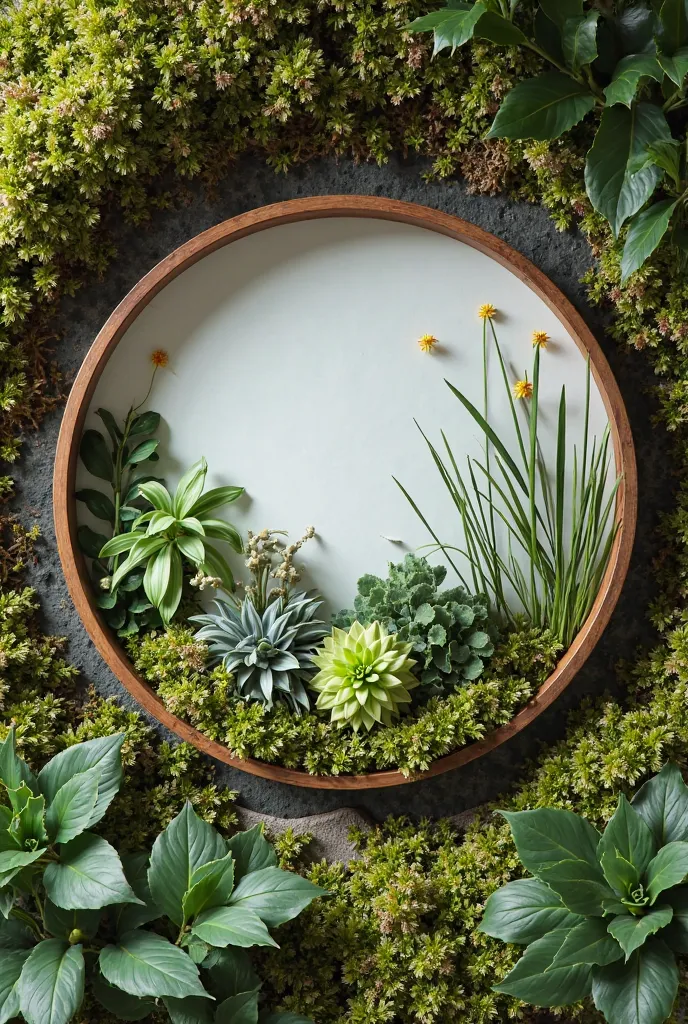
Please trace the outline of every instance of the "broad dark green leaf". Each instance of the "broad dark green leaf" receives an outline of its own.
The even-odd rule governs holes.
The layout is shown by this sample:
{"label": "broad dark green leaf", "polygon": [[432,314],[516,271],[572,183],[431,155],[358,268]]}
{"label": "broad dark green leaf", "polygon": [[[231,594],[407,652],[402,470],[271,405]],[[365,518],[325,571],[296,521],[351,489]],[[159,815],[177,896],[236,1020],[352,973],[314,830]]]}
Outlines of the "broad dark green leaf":
{"label": "broad dark green leaf", "polygon": [[614,22],[614,30],[623,55],[633,55],[645,53],[654,53],[656,48],[655,35],[657,24],[657,13],[651,9],[653,3],[659,4],[659,0],[650,0],[650,7],[643,3],[625,6],[623,10],[617,12]]}
{"label": "broad dark green leaf", "polygon": [[206,999],[198,997],[188,997],[184,999],[176,999],[168,997],[163,1000],[170,1017],[171,1024],[215,1024],[215,1006]]}
{"label": "broad dark green leaf", "polygon": [[231,905],[254,911],[268,927],[275,927],[293,919],[318,896],[326,895],[326,891],[294,873],[274,867],[268,867],[244,876],[238,884],[231,897]]}
{"label": "broad dark green leaf", "polygon": [[31,851],[17,850],[12,850],[0,852],[0,887],[3,887],[15,878],[23,869],[32,864],[43,854],[43,850],[39,849]]}
{"label": "broad dark green leaf", "polygon": [[192,876],[192,885],[183,897],[183,910],[185,920],[189,920],[202,912],[211,908],[225,906],[229,901],[234,885],[234,863],[232,855],[229,853],[220,860],[210,862],[196,869]]}
{"label": "broad dark green leaf", "polygon": [[604,851],[600,859],[601,865],[606,879],[609,884],[620,897],[626,897],[637,887],[641,880],[641,875],[637,868],[629,861],[622,857],[617,850],[612,848]]}
{"label": "broad dark green leaf", "polygon": [[635,916],[628,914],[616,916],[608,925],[608,931],[619,943],[628,959],[632,953],[644,943],[648,937],[668,925],[672,919],[674,909],[670,906],[661,905],[652,909],[646,914],[642,916]]}
{"label": "broad dark green leaf", "polygon": [[623,253],[621,265],[621,280],[624,285],[633,273],[639,269],[660,243],[667,231],[673,214],[679,201],[664,200],[655,204],[638,214],[631,222]]}
{"label": "broad dark green leaf", "polygon": [[159,444],[159,439],[149,439],[138,445],[129,455],[126,461],[126,465],[133,465],[138,464],[148,459],[156,450]]}
{"label": "broad dark green leaf", "polygon": [[228,946],[246,948],[257,945],[279,947],[270,935],[265,925],[256,912],[240,906],[224,907],[220,906],[202,912],[196,919],[191,932],[210,945],[221,948]]}
{"label": "broad dark green leaf", "polygon": [[16,951],[22,949],[30,949],[35,943],[35,937],[26,924],[14,918],[6,920],[0,920],[0,950],[5,951]]}
{"label": "broad dark green leaf", "polygon": [[21,1013],[28,1024],[68,1024],[83,1002],[85,980],[85,966],[81,944],[70,946],[67,942],[57,939],[47,939],[35,946],[24,965],[18,985]]}
{"label": "broad dark green leaf", "polygon": [[603,877],[597,861],[597,848],[600,838],[599,832],[583,818],[567,810],[547,808],[518,812],[501,812],[509,824],[520,859],[527,870],[536,875],[542,870],[564,861],[579,860],[598,871],[599,877]]}
{"label": "broad dark green leaf", "polygon": [[688,42],[688,12],[685,0],[664,0],[660,9],[660,24],[657,39],[660,49],[666,53],[671,54]]}
{"label": "broad dark green leaf", "polygon": [[120,935],[139,927],[161,916],[161,912],[154,902],[148,883],[148,874],[149,858],[146,853],[123,854],[121,860],[126,879],[143,905],[121,904],[112,908],[111,913],[117,934]]}
{"label": "broad dark green leaf", "polygon": [[67,941],[75,930],[81,932],[83,937],[90,939],[96,935],[102,915],[100,910],[65,910],[53,904],[51,900],[47,899],[44,905],[44,919],[47,930],[54,937]]}
{"label": "broad dark green leaf", "polygon": [[16,738],[14,726],[9,729],[5,738],[0,745],[0,781],[8,789],[18,789],[24,782],[34,793],[38,792],[35,778],[25,761],[16,754]]}
{"label": "broad dark green leaf", "polygon": [[660,140],[649,147],[645,158],[648,163],[652,163],[667,173],[677,187],[680,187],[680,171],[681,157],[680,146],[677,140]]}
{"label": "broad dark green leaf", "polygon": [[455,2],[442,9],[419,18],[405,26],[405,30],[412,32],[423,32],[432,30],[434,34],[434,56],[447,46],[454,50],[472,38],[476,25],[486,10],[485,4],[480,0],[475,3],[465,3]]}
{"label": "broad dark green leaf", "polygon": [[101,770],[97,765],[84,772],[76,774],[59,789],[50,804],[46,816],[46,825],[51,839],[58,843],[66,843],[87,829],[91,823],[98,795]]}
{"label": "broad dark green leaf", "polygon": [[671,138],[669,126],[660,108],[652,104],[640,103],[629,109],[623,106],[608,107],[603,113],[595,140],[586,160],[585,179],[587,193],[595,209],[606,217],[617,237],[624,222],[638,211],[652,195],[661,177],[661,171],[652,164],[633,171],[633,163],[647,151],[648,146],[656,141]]}
{"label": "broad dark green leaf", "polygon": [[258,1000],[259,992],[256,990],[251,992],[246,992],[230,997],[219,1004],[216,1011],[215,1024],[258,1024]]}
{"label": "broad dark green leaf", "polygon": [[260,980],[253,967],[250,956],[245,949],[230,946],[223,949],[213,948],[202,966],[209,971],[212,982],[213,993],[217,995],[218,999],[224,999],[248,991],[252,991],[260,987]]}
{"label": "broad dark green leaf", "polygon": [[540,6],[543,12],[557,27],[562,32],[567,21],[570,19],[579,17],[583,15],[583,0],[540,0]]}
{"label": "broad dark green leaf", "polygon": [[202,986],[197,967],[186,953],[158,934],[141,930],[134,930],[123,935],[118,944],[106,946],[101,952],[99,958],[100,969],[106,980],[130,994],[142,997],[151,996],[170,996],[182,998],[189,996],[209,997]]}
{"label": "broad dark green leaf", "polygon": [[498,45],[520,45],[526,42],[526,36],[515,24],[494,11],[486,11],[479,20],[474,32],[475,37],[486,39]]}
{"label": "broad dark green leaf", "polygon": [[603,901],[614,897],[614,893],[607,884],[600,869],[581,860],[567,860],[540,871],[539,877],[549,885],[561,898],[565,906],[574,913],[589,916],[603,916]]}
{"label": "broad dark green leaf", "polygon": [[[4,923],[1,918],[8,919],[11,911],[16,901],[15,894],[12,886],[8,885],[0,890],[0,925]],[[0,948],[2,948],[1,941],[0,942]]]}
{"label": "broad dark green leaf", "polygon": [[141,998],[131,995],[112,985],[103,978],[99,971],[94,971],[90,979],[90,985],[94,996],[102,1006],[120,1019],[130,1021],[137,1021],[148,1017],[156,1007],[156,1001],[151,998]]}
{"label": "broad dark green leaf", "polygon": [[192,885],[192,876],[199,867],[212,861],[221,860],[227,853],[226,843],[214,828],[196,815],[191,804],[187,802],[180,814],[176,816],[164,832],[159,835],[153,847],[148,876],[151,891],[155,904],[180,927],[183,920],[182,902],[185,894]]}
{"label": "broad dark green leaf", "polygon": [[661,82],[664,76],[664,72],[660,66],[655,55],[651,53],[641,53],[630,55],[622,59],[615,68],[611,82],[604,90],[608,107],[621,103],[630,107],[636,95],[640,83],[643,78],[648,78]]}
{"label": "broad dark green leaf", "polygon": [[121,750],[125,738],[125,734],[115,734],[71,746],[57,755],[43,768],[38,777],[38,785],[47,802],[51,803],[60,788],[74,776],[97,767],[100,772],[97,800],[89,823],[89,827],[100,821],[120,787],[122,779]]}
{"label": "broad dark green leaf", "polygon": [[227,846],[234,859],[235,866],[234,871],[235,883],[239,882],[244,875],[268,867],[276,867],[278,862],[276,853],[265,837],[263,824],[259,823],[248,830],[236,834],[228,840]]}
{"label": "broad dark green leaf", "polygon": [[130,437],[146,434],[153,434],[158,428],[160,423],[161,417],[159,413],[152,411],[147,411],[137,416],[133,421],[129,431]]}
{"label": "broad dark green leaf", "polygon": [[90,833],[83,833],[68,843],[61,846],[59,863],[51,863],[45,868],[44,883],[47,895],[57,906],[66,909],[97,909],[114,904],[140,902],[125,877],[120,860],[114,848],[105,840]]}
{"label": "broad dark green leaf", "polygon": [[596,967],[593,972],[593,986],[592,993],[596,1008],[603,1013],[608,1024],[662,1024],[670,1014],[678,988],[678,970],[672,953],[662,941],[656,938],[650,940],[632,954],[628,962],[619,961],[604,967]]}
{"label": "broad dark green leaf", "polygon": [[583,920],[571,913],[552,889],[535,877],[510,882],[491,894],[486,904],[485,911],[479,930],[503,941],[526,945],[542,937],[549,932],[562,927],[572,928]]}
{"label": "broad dark green leaf", "polygon": [[606,965],[624,956],[620,944],[608,933],[606,920],[599,918],[591,918],[581,922],[570,930],[564,942],[556,954],[552,967],[559,968],[581,965]]}
{"label": "broad dark green leaf", "polygon": [[617,851],[625,861],[630,862],[637,870],[638,874],[642,875],[657,851],[656,843],[651,830],[642,817],[636,812],[623,794],[619,796],[617,809],[607,825],[598,846],[598,857],[602,857],[605,853]]}
{"label": "broad dark green leaf", "polygon": [[122,439],[123,435],[112,413],[100,407],[96,412],[103,422],[107,430],[113,444],[113,448],[117,447]]}
{"label": "broad dark green leaf", "polygon": [[671,922],[662,934],[662,938],[675,951],[683,954],[688,953],[688,887],[678,887],[665,892],[663,899],[674,910]]}
{"label": "broad dark green leaf", "polygon": [[688,842],[676,841],[661,848],[648,866],[646,877],[646,890],[653,904],[660,893],[682,882],[688,874]]}
{"label": "broad dark green leaf", "polygon": [[494,986],[494,991],[506,993],[536,1006],[564,1006],[577,1002],[589,995],[591,988],[591,968],[587,965],[559,968],[553,963],[571,930],[565,928],[555,930],[530,945],[510,973],[498,984]]}
{"label": "broad dark green leaf", "polygon": [[18,989],[18,982],[24,964],[29,955],[28,949],[10,951],[3,951],[0,955],[0,1024],[4,1024],[18,1016],[20,1011]]}
{"label": "broad dark green leaf", "polygon": [[94,489],[85,488],[78,491],[74,494],[76,499],[85,503],[88,509],[95,517],[113,524],[115,520],[115,508],[111,499],[106,495]]}
{"label": "broad dark green leaf", "polygon": [[[46,848],[49,842],[44,822],[45,816],[45,800],[43,796],[36,797],[29,795],[27,799],[23,801],[21,807],[15,807],[15,811],[9,831],[24,849]],[[27,794],[31,794],[31,790],[22,783],[21,790]],[[12,802],[13,793],[21,792],[9,790],[9,795]]]}
{"label": "broad dark green leaf", "polygon": [[101,479],[111,482],[113,477],[113,464],[110,451],[102,434],[98,431],[90,429],[84,432],[80,447],[80,456],[88,472]]}
{"label": "broad dark green leaf", "polygon": [[657,53],[657,59],[662,69],[675,85],[681,86],[688,72],[688,47],[682,47],[669,56],[660,52]]}
{"label": "broad dark green leaf", "polygon": [[562,45],[566,62],[573,71],[578,72],[583,67],[591,64],[597,58],[597,26],[600,15],[599,11],[593,10],[582,16],[577,16],[566,20],[562,33]]}
{"label": "broad dark green leaf", "polygon": [[519,82],[506,96],[486,138],[501,138],[547,140],[558,138],[581,120],[595,105],[594,97],[587,87],[558,72],[549,72],[540,76]]}
{"label": "broad dark green leaf", "polygon": [[91,558],[99,558],[100,552],[108,539],[105,535],[99,534],[94,531],[88,526],[82,525],[77,528],[77,539],[80,550],[86,555]]}

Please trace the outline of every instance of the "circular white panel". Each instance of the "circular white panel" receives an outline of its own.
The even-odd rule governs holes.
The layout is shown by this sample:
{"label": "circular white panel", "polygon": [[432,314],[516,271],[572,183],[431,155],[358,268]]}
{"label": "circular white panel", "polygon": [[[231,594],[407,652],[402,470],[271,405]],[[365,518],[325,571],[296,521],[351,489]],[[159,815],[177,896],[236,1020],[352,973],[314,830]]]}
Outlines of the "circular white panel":
{"label": "circular white panel", "polygon": [[[552,465],[560,388],[566,384],[570,451],[582,430],[586,374],[585,359],[546,304],[510,271],[468,245],[423,228],[380,220],[334,217],[269,228],[221,248],[181,274],[150,302],[119,342],[98,384],[86,425],[103,428],[93,411],[102,406],[121,417],[143,398],[150,378],[150,351],[162,346],[170,356],[169,368],[158,372],[148,406],[162,413],[160,473],[172,488],[187,467],[204,455],[209,463],[208,486],[232,483],[244,485],[248,495],[222,513],[241,529],[285,528],[294,540],[311,524],[318,535],[303,548],[304,584],[319,588],[331,610],[350,605],[362,573],[386,574],[386,566],[431,539],[393,480],[395,475],[414,497],[440,537],[450,544],[462,542],[458,518],[413,418],[437,444],[444,429],[459,461],[481,452],[480,433],[445,384],[445,378],[482,405],[482,323],[477,316],[478,305],[491,301],[500,311],[497,333],[514,378],[532,367],[532,331],[545,330],[553,340],[542,356],[540,404],[544,455]],[[492,358],[489,413],[497,431],[511,437],[510,414],[496,360]],[[608,421],[600,395],[593,382],[590,432],[600,436]],[[428,355],[416,343],[425,332],[435,335],[441,344]],[[79,486],[94,484],[80,466]],[[244,574],[241,557],[230,559],[239,576]],[[80,520],[97,526],[80,505]]]}

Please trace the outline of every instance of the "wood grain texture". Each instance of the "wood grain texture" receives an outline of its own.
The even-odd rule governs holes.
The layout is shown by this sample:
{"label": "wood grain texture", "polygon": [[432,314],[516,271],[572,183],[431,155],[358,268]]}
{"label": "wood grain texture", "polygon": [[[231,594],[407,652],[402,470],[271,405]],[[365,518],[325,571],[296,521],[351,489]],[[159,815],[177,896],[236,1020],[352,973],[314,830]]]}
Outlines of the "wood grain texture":
{"label": "wood grain texture", "polygon": [[[579,314],[562,293],[536,266],[501,240],[470,223],[430,208],[380,197],[328,196],[288,201],[250,211],[207,230],[174,251],[149,272],[120,303],[97,336],[82,365],[68,399],[58,441],[54,474],[54,515],[58,550],[73,603],[98,651],[126,689],[161,724],[212,758],[257,776],[301,787],[348,790],[390,787],[438,775],[485,755],[521,731],[558,697],[581,668],[604,631],[622,589],[630,561],[637,519],[637,474],[631,430],[622,397],[604,354]],[[609,418],[617,473],[624,478],[617,495],[616,520],[621,523],[595,605],[572,645],[534,697],[509,723],[495,730],[484,738],[437,760],[423,774],[407,779],[394,769],[358,776],[311,776],[307,772],[234,756],[229,748],[210,739],[168,711],[153,689],[134,671],[115,635],[107,628],[97,609],[87,566],[76,542],[77,519],[74,495],[79,445],[88,408],[98,381],[113,350],[137,316],[167,284],[206,255],[245,236],[283,224],[325,217],[360,217],[400,222],[438,232],[480,250],[511,271],[546,303],[586,358],[589,354],[592,370]]]}

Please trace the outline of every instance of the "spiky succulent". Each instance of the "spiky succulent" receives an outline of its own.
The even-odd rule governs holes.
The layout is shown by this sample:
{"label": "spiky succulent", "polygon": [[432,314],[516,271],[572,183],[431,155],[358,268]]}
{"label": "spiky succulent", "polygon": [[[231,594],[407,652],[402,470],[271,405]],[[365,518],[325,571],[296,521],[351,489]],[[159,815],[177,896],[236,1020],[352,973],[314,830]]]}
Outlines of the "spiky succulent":
{"label": "spiky succulent", "polygon": [[261,616],[249,598],[244,598],[239,611],[222,601],[215,601],[218,613],[193,616],[190,621],[203,625],[195,637],[207,643],[212,658],[221,662],[225,669],[234,674],[238,691],[241,696],[259,701],[270,708],[276,699],[284,700],[297,713],[310,708],[308,694],[303,684],[313,673],[312,655],[326,633],[323,622],[314,617],[322,602],[320,598],[297,591],[286,601],[281,598],[270,603]]}
{"label": "spiky succulent", "polygon": [[320,670],[310,683],[311,688],[320,692],[317,702],[317,708],[331,710],[331,720],[342,727],[349,725],[356,731],[363,725],[368,731],[376,724],[390,725],[403,706],[410,703],[411,697],[408,691],[419,684],[411,671],[416,661],[407,657],[413,645],[399,641],[395,634],[390,634],[378,621],[365,628],[356,620],[348,631],[335,627],[313,659]]}

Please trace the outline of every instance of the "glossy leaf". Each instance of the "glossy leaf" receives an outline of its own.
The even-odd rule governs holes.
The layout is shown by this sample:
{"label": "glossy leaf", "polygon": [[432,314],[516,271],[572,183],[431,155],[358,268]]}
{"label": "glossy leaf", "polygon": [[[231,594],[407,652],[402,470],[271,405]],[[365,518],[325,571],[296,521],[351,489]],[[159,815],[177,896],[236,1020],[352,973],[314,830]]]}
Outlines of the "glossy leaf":
{"label": "glossy leaf", "polygon": [[213,991],[220,1000],[248,991],[252,991],[260,987],[260,980],[253,967],[250,956],[245,949],[230,946],[223,949],[214,948],[204,962],[203,967],[209,971],[212,982]]}
{"label": "glossy leaf", "polygon": [[51,863],[46,867],[43,880],[48,897],[59,907],[66,909],[97,909],[114,904],[140,902],[125,877],[120,860],[114,848],[105,840],[90,833],[83,833],[60,848],[60,863]]}
{"label": "glossy leaf", "polygon": [[480,18],[474,31],[474,37],[485,39],[498,45],[521,45],[527,41],[527,37],[514,23],[496,12],[488,10]]}
{"label": "glossy leaf", "polygon": [[293,872],[285,871],[275,867],[268,867],[245,875],[238,884],[231,897],[231,905],[254,911],[268,927],[275,927],[293,919],[318,896],[326,895],[326,891]]}
{"label": "glossy leaf", "polygon": [[207,473],[207,462],[203,457],[183,475],[176,489],[173,504],[173,509],[175,517],[180,520],[191,514],[191,510],[200,498],[202,493]]}
{"label": "glossy leaf", "polygon": [[67,1024],[78,1010],[83,1000],[85,981],[85,964],[81,945],[72,945],[58,939],[47,939],[35,946],[23,967],[18,987],[21,1012],[27,1024]]}
{"label": "glossy leaf", "polygon": [[183,897],[183,910],[185,920],[189,920],[204,911],[212,908],[225,906],[229,901],[234,885],[234,862],[231,854],[227,854],[223,859],[212,861],[196,869],[192,875],[190,888]]}
{"label": "glossy leaf", "polygon": [[255,991],[242,993],[228,998],[218,1005],[214,1024],[258,1024],[258,1001],[259,991]]}
{"label": "glossy leaf", "polygon": [[658,82],[662,81],[664,74],[655,55],[651,53],[640,53],[629,55],[621,60],[615,68],[611,82],[604,90],[608,107],[621,103],[629,107],[635,98],[638,88],[643,78],[649,78]]}
{"label": "glossy leaf", "polygon": [[644,943],[648,937],[663,928],[670,923],[673,915],[673,907],[662,905],[654,908],[642,916],[634,916],[629,914],[616,916],[608,925],[608,931],[619,943],[628,959],[632,953]]}
{"label": "glossy leaf", "polygon": [[662,1024],[670,1014],[678,988],[678,972],[673,955],[662,941],[656,938],[650,940],[632,954],[628,962],[619,961],[608,966],[595,968],[593,974],[593,997],[596,1008],[603,1013],[608,1024]]}
{"label": "glossy leaf", "polygon": [[172,1024],[215,1024],[215,1006],[206,999],[198,997],[188,997],[184,999],[177,999],[168,997],[163,999],[164,1005],[168,1012]]}
{"label": "glossy leaf", "polygon": [[454,1],[444,8],[419,18],[404,27],[406,31],[415,32],[423,32],[432,30],[434,34],[434,45],[433,56],[448,47],[454,50],[469,40],[473,35],[478,22],[487,9],[483,2],[471,3],[463,3]]}
{"label": "glossy leaf", "polygon": [[653,904],[660,893],[680,883],[688,874],[688,842],[676,841],[661,848],[658,853],[648,865],[646,877],[646,889]]}
{"label": "glossy leaf", "polygon": [[92,429],[84,432],[80,446],[80,456],[88,472],[101,479],[111,482],[113,477],[113,464],[111,454],[105,440],[100,432]]}
{"label": "glossy leaf", "polygon": [[100,557],[100,553],[107,540],[105,535],[97,533],[87,526],[82,525],[77,528],[77,539],[80,550],[89,557],[96,559]]}
{"label": "glossy leaf", "polygon": [[598,871],[600,878],[602,877],[597,858],[597,847],[601,837],[595,828],[585,819],[567,810],[547,808],[517,812],[501,812],[509,824],[520,859],[527,870],[536,875],[542,870],[553,866],[564,860],[580,860]]}
{"label": "glossy leaf", "polygon": [[126,465],[134,465],[142,462],[149,458],[156,450],[159,444],[159,439],[149,439],[136,446],[129,455],[126,461]]}
{"label": "glossy leaf", "polygon": [[101,419],[107,430],[112,442],[114,449],[118,446],[123,437],[122,431],[118,425],[112,413],[102,408],[98,408],[96,413]]}
{"label": "glossy leaf", "polygon": [[188,801],[182,810],[156,839],[152,851],[148,876],[152,896],[161,911],[180,927],[183,920],[183,897],[192,884],[192,876],[197,869],[210,862],[220,860],[226,855],[227,847],[224,841],[214,828],[196,815],[191,805]]}
{"label": "glossy leaf", "polygon": [[121,860],[125,876],[142,905],[134,904],[122,904],[112,908],[111,912],[117,934],[120,935],[139,927],[161,916],[161,911],[154,902],[148,883],[148,874],[149,858],[147,853],[123,854]]}
{"label": "glossy leaf", "polygon": [[[17,840],[24,849],[41,848],[47,848],[49,841],[44,822],[45,816],[45,800],[43,796],[35,797],[30,795],[20,809],[16,809],[9,831]],[[26,793],[31,794],[27,786],[21,787]],[[9,791],[11,800],[13,791]]]}
{"label": "glossy leaf", "polygon": [[147,411],[135,417],[131,425],[129,432],[130,437],[154,433],[159,428],[161,417],[159,413],[152,411]]}
{"label": "glossy leaf", "polygon": [[580,860],[561,861],[561,862],[541,871],[538,876],[544,881],[561,897],[562,901],[573,913],[594,916],[603,916],[603,901],[615,895],[606,882],[600,869]]}
{"label": "glossy leaf", "polygon": [[540,0],[540,6],[543,12],[557,27],[562,32],[568,20],[583,16],[583,0]]}
{"label": "glossy leaf", "polygon": [[98,553],[99,557],[107,558],[118,555],[130,550],[142,537],[141,533],[130,532],[129,533],[119,534],[106,541],[101,547]]}
{"label": "glossy leaf", "polygon": [[688,72],[688,47],[683,46],[679,49],[669,56],[660,52],[657,53],[657,59],[662,69],[675,85],[681,86]]}
{"label": "glossy leaf", "polygon": [[660,24],[657,39],[660,49],[669,54],[674,52],[688,41],[688,12],[685,0],[664,0],[660,9]]}
{"label": "glossy leaf", "polygon": [[34,793],[38,792],[36,781],[33,774],[24,760],[16,754],[16,738],[14,726],[9,729],[5,738],[0,744],[0,782],[8,789],[18,789],[24,782]]}
{"label": "glossy leaf", "polygon": [[4,1024],[18,1016],[20,1011],[18,989],[18,982],[24,964],[29,955],[29,950],[3,951],[0,957],[0,1024]]}
{"label": "glossy leaf", "polygon": [[616,849],[612,848],[604,851],[600,859],[601,864],[606,880],[619,896],[625,897],[638,886],[641,880],[640,872],[631,862],[622,857]]}
{"label": "glossy leaf", "polygon": [[48,809],[46,816],[46,825],[52,841],[65,844],[87,829],[91,824],[98,794],[101,770],[97,765],[85,772],[77,773],[58,790]]}
{"label": "glossy leaf", "polygon": [[5,951],[16,951],[20,949],[30,949],[35,943],[35,938],[32,931],[22,922],[14,918],[7,920],[0,920],[0,950]]}
{"label": "glossy leaf", "polygon": [[631,223],[623,253],[621,265],[621,280],[624,285],[631,275],[642,266],[645,261],[657,247],[666,233],[673,214],[678,204],[677,201],[665,200],[655,204],[635,217]]}
{"label": "glossy leaf", "polygon": [[100,821],[120,787],[122,779],[121,750],[125,735],[121,733],[98,738],[69,747],[55,756],[40,772],[38,778],[38,786],[49,804],[54,800],[59,790],[75,775],[86,772],[97,767],[100,773],[97,798],[89,823],[89,827]]}
{"label": "glossy leaf", "polygon": [[156,1007],[155,999],[133,996],[112,985],[103,978],[99,971],[95,971],[90,978],[90,984],[93,995],[103,1007],[120,1019],[130,1021],[142,1020],[149,1016]]}
{"label": "glossy leaf", "polygon": [[227,504],[232,503],[244,494],[244,488],[233,486],[223,486],[207,490],[194,504],[193,507],[189,510],[188,515],[201,519],[208,516],[217,509]]}
{"label": "glossy leaf", "polygon": [[227,846],[234,859],[234,875],[236,883],[248,873],[270,867],[276,867],[278,862],[276,853],[265,837],[263,823],[258,823],[250,829],[236,834],[227,841]]}
{"label": "glossy leaf", "polygon": [[552,889],[535,877],[510,882],[491,894],[486,904],[485,911],[479,930],[503,941],[526,945],[542,937],[549,932],[564,927],[572,928],[583,920],[571,913]]}
{"label": "glossy leaf", "polygon": [[95,517],[108,522],[114,525],[115,519],[115,508],[111,499],[106,495],[94,489],[85,488],[78,491],[74,494],[76,499],[85,503],[87,508]]}
{"label": "glossy leaf", "polygon": [[218,539],[228,542],[236,552],[241,553],[243,550],[243,542],[240,534],[234,526],[221,520],[211,519],[202,519],[201,524],[204,530],[205,535],[213,539]]}
{"label": "glossy leaf", "polygon": [[254,946],[273,946],[278,948],[278,944],[271,937],[265,925],[257,913],[240,906],[219,906],[202,912],[195,920],[192,931],[198,937],[210,945],[221,948],[232,945],[243,948]]}
{"label": "glossy leaf", "polygon": [[493,987],[495,991],[505,993],[537,1006],[564,1006],[577,1002],[590,994],[592,969],[587,965],[558,968],[553,961],[570,933],[570,929],[556,929],[530,945],[510,973],[498,984]]}
{"label": "glossy leaf", "polygon": [[183,576],[182,561],[178,550],[175,546],[170,553],[170,574],[167,589],[158,609],[164,625],[168,625],[177,610],[182,597]]}
{"label": "glossy leaf", "polygon": [[593,145],[587,156],[585,171],[586,190],[595,209],[607,218],[616,237],[627,219],[637,213],[653,193],[661,177],[661,172],[655,165],[648,165],[633,171],[634,162],[645,154],[649,145],[656,141],[671,138],[669,126],[660,108],[652,104],[640,103],[629,109],[622,106],[608,107],[603,113]]}
{"label": "glossy leaf", "polygon": [[506,96],[488,134],[487,138],[501,138],[547,140],[558,138],[580,121],[595,105],[594,97],[586,87],[559,72],[549,72],[540,76],[519,82]]}
{"label": "glossy leaf", "polygon": [[139,483],[138,488],[141,495],[153,505],[157,509],[172,515],[173,507],[173,503],[172,498],[168,491],[163,484],[155,480]]}
{"label": "glossy leaf", "polygon": [[598,846],[598,857],[602,857],[607,852],[617,851],[625,861],[630,862],[636,869],[639,875],[643,874],[657,851],[655,839],[649,827],[640,815],[636,812],[623,794],[619,796],[617,809],[607,825]]}
{"label": "glossy leaf", "polygon": [[562,41],[563,51],[567,64],[574,72],[578,72],[583,67],[590,65],[597,58],[597,26],[600,15],[599,11],[593,10],[584,15],[567,19],[564,24],[562,32]]}
{"label": "glossy leaf", "polygon": [[578,924],[570,930],[564,942],[554,958],[552,969],[581,965],[605,965],[621,958],[623,954],[620,944],[607,930],[607,922],[601,918],[590,918]]}
{"label": "glossy leaf", "polygon": [[150,602],[155,606],[159,606],[166,592],[170,579],[173,545],[168,543],[152,556],[148,563],[144,577],[144,590]]}
{"label": "glossy leaf", "polygon": [[658,847],[677,841],[688,840],[688,788],[685,784],[680,770],[676,764],[666,764],[659,773],[643,785],[632,800],[632,807],[646,822],[654,834]]}
{"label": "glossy leaf", "polygon": [[201,984],[197,967],[186,953],[158,934],[141,930],[134,930],[123,935],[118,944],[106,946],[101,952],[99,958],[100,969],[106,980],[130,994],[142,997],[151,996],[171,996],[181,998],[188,996],[197,996],[210,998]]}
{"label": "glossy leaf", "polygon": [[97,932],[102,915],[100,910],[65,910],[57,906],[47,899],[44,905],[44,917],[46,928],[53,937],[68,940],[70,936],[76,930],[80,931],[85,938],[93,938]]}

